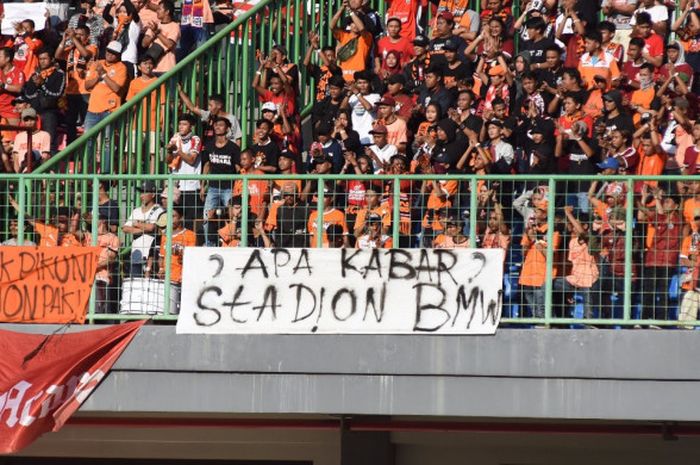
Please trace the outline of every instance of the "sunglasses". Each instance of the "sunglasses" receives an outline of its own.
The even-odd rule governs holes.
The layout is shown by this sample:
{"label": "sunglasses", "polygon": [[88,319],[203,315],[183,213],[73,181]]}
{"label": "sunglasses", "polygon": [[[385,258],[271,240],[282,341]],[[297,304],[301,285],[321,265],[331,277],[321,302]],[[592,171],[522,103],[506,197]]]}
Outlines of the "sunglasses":
{"label": "sunglasses", "polygon": [[34,121],[37,119],[33,117],[24,117],[22,120],[26,122],[27,121]]}

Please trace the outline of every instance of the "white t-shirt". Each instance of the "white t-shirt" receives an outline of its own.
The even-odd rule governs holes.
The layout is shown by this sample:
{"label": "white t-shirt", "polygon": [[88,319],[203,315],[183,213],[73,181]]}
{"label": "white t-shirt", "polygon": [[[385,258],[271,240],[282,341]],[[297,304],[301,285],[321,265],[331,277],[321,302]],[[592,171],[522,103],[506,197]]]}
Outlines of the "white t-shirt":
{"label": "white t-shirt", "polygon": [[[202,145],[199,136],[193,135],[184,142],[181,135],[178,133],[171,138],[170,142],[178,144],[182,153],[196,153],[197,155],[194,166],[182,160],[178,168],[172,170],[172,174],[177,175],[200,175],[202,170],[200,153]],[[199,180],[182,180],[178,182],[178,188],[183,192],[199,191],[200,185]]]}
{"label": "white t-shirt", "polygon": [[[349,98],[348,102],[352,111],[352,121],[353,129],[358,132],[361,144],[367,145],[372,143],[372,139],[369,133],[372,129],[372,124],[376,117],[376,114],[374,110],[367,111],[360,102],[358,97],[354,95]],[[380,94],[372,93],[362,97],[374,106],[381,98]]]}
{"label": "white t-shirt", "polygon": [[[381,160],[386,163],[390,162],[391,157],[398,153],[397,147],[391,144],[386,144],[383,148],[379,148],[375,143],[369,147],[377,156]],[[374,169],[376,173],[384,167],[376,165],[378,164],[373,160]]]}
{"label": "white t-shirt", "polygon": [[653,23],[668,21],[668,10],[666,6],[657,4],[649,8],[646,8],[642,6],[637,9],[631,19],[630,24],[635,26],[636,22],[636,14],[643,12],[647,12],[651,17]]}
{"label": "white t-shirt", "polygon": [[133,222],[138,221],[138,222],[155,223],[160,215],[164,212],[163,208],[157,204],[154,204],[149,210],[145,211],[140,207],[135,208],[131,213],[125,225],[126,226],[133,226]]}

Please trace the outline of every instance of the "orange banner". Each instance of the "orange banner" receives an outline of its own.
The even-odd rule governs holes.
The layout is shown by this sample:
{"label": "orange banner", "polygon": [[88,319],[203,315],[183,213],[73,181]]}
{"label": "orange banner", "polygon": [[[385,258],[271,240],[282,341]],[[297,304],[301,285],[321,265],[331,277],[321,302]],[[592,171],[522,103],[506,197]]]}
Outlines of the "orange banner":
{"label": "orange banner", "polygon": [[100,247],[0,247],[0,322],[27,323],[84,323],[92,286],[95,277],[100,251]]}

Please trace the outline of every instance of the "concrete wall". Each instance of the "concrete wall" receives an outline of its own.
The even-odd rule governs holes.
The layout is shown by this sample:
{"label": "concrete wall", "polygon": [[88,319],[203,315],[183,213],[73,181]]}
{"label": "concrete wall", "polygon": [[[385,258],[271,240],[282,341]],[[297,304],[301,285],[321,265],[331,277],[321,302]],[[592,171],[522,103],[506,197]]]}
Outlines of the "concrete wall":
{"label": "concrete wall", "polygon": [[[494,336],[476,337],[432,336],[176,336],[173,327],[145,326],[105,380],[84,405],[80,412],[102,414],[228,414],[249,415],[272,414],[365,414],[499,418],[699,421],[700,403],[696,401],[700,386],[700,331],[607,330],[501,330]],[[14,326],[25,331],[40,331],[42,327]]]}

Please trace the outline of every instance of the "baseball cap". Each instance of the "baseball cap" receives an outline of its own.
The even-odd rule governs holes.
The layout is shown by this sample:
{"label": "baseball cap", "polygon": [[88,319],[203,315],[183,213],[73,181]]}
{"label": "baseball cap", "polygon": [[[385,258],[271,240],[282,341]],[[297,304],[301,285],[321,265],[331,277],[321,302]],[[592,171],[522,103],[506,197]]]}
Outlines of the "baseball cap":
{"label": "baseball cap", "polygon": [[32,118],[36,119],[37,117],[37,112],[32,108],[25,108],[21,113],[21,117],[22,119],[27,118]]}
{"label": "baseball cap", "polygon": [[441,17],[447,21],[452,22],[454,22],[454,15],[449,11],[444,11],[440,13],[439,13],[437,17],[439,18]]}
{"label": "baseball cap", "polygon": [[497,118],[491,118],[486,124],[487,126],[491,125],[495,125],[502,128],[503,126],[503,121]]}
{"label": "baseball cap", "polygon": [[107,45],[106,50],[112,52],[116,54],[121,54],[122,52],[122,44],[118,41],[112,41]]}
{"label": "baseball cap", "polygon": [[381,100],[377,102],[376,106],[388,106],[393,107],[397,104],[394,98],[390,96],[386,96],[381,99]]}
{"label": "baseball cap", "polygon": [[619,161],[615,158],[613,157],[609,157],[602,162],[597,164],[598,168],[602,169],[603,170],[608,169],[612,169],[616,170],[619,169],[620,165]]}
{"label": "baseball cap", "polygon": [[136,189],[142,192],[149,193],[156,193],[158,189],[154,181],[146,180],[139,186],[138,185]]}
{"label": "baseball cap", "polygon": [[266,102],[262,105],[261,110],[263,112],[268,111],[273,112],[277,112],[278,110],[276,105],[272,102],[268,101],[269,102]]}
{"label": "baseball cap", "polygon": [[388,132],[387,128],[384,125],[380,124],[376,124],[370,132],[369,130],[369,134],[387,134]]}
{"label": "baseball cap", "polygon": [[429,45],[429,41],[425,36],[419,35],[414,38],[413,43],[415,45],[422,46],[424,47]]}
{"label": "baseball cap", "polygon": [[458,45],[454,40],[450,39],[446,40],[443,46],[443,49],[447,51],[457,51],[458,49]]}

